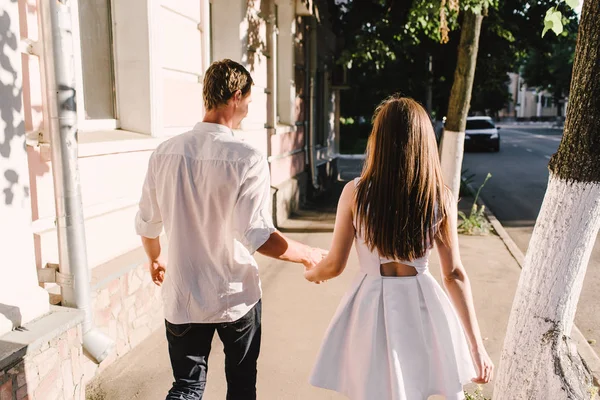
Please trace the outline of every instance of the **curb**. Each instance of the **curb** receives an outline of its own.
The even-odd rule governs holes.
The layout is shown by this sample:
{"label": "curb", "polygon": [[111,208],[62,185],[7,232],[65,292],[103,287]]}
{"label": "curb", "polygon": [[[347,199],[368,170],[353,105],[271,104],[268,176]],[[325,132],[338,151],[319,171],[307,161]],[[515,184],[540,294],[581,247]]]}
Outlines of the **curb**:
{"label": "curb", "polygon": [[[594,385],[600,387],[600,358],[574,323],[570,338],[575,342],[579,354],[591,372]],[[477,205],[485,207],[484,213],[486,217],[490,222],[496,232],[522,270],[525,260],[525,256],[493,213],[480,197],[477,200]],[[463,179],[463,182],[473,197],[477,193],[470,183],[466,183]]]}

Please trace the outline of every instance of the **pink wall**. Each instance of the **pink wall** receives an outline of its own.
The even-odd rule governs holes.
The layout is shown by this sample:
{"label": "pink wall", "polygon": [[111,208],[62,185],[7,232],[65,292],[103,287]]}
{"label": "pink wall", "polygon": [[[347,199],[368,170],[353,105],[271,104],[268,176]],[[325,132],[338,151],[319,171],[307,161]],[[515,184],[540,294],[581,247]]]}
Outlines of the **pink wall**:
{"label": "pink wall", "polygon": [[[36,55],[22,54],[23,94],[24,115],[26,131],[33,131],[43,129],[43,116],[42,112],[43,98],[43,94],[40,62],[40,58]],[[21,39],[28,39],[34,42],[39,40],[39,34],[38,17],[36,0],[19,0],[19,18]]]}
{"label": "pink wall", "polygon": [[[118,256],[140,245],[139,240],[134,231],[134,217],[137,210],[136,202],[139,198],[151,151],[134,151],[112,154],[104,154],[79,158],[83,211],[86,218],[85,224],[87,241],[88,263],[91,268]],[[53,224],[55,212],[54,193],[51,164],[49,160],[48,147],[28,147],[29,170],[30,174],[35,253],[37,267],[41,268],[48,262],[58,262],[56,234]]]}
{"label": "pink wall", "polygon": [[[276,186],[304,171],[305,167],[305,153],[303,151],[293,155],[273,160],[271,164],[271,185]],[[273,157],[299,150],[304,148],[304,132],[301,126],[295,131],[273,135],[271,138],[272,153]]]}
{"label": "pink wall", "polygon": [[273,161],[271,165],[271,185],[276,186],[295,176],[304,171],[305,167],[305,156],[303,152],[291,156]]}

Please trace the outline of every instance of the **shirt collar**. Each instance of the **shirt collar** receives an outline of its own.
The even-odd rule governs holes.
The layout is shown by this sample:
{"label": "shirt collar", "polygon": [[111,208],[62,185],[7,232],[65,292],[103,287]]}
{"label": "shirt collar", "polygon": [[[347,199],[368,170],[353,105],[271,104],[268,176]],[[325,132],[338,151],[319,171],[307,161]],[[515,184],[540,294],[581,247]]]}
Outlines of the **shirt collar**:
{"label": "shirt collar", "polygon": [[209,133],[225,134],[227,135],[234,136],[233,131],[226,126],[219,124],[204,122],[200,122],[195,125],[193,130],[198,132]]}

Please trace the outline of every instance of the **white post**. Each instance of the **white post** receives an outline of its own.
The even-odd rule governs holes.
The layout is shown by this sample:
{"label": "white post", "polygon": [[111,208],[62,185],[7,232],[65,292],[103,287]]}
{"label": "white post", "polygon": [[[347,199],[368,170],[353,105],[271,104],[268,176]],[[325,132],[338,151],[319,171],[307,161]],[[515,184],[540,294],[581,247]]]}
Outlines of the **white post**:
{"label": "white post", "polygon": [[461,171],[464,149],[465,132],[456,132],[448,130],[444,130],[441,149],[441,165],[444,181],[450,188],[456,199],[459,198]]}
{"label": "white post", "polygon": [[277,42],[278,54],[278,61],[279,65],[278,70],[279,75],[277,84],[278,98],[278,107],[280,122],[284,124],[292,125],[296,122],[295,117],[294,109],[296,97],[296,90],[294,81],[295,75],[295,62],[294,55],[295,47],[294,40],[296,33],[296,25],[294,17],[294,3],[286,0],[278,2],[278,31],[279,33]]}
{"label": "white post", "polygon": [[266,90],[267,94],[267,119],[266,123],[267,135],[267,157],[271,157],[271,145],[272,135],[276,133],[277,117],[277,33],[275,7],[274,0],[267,0],[265,21],[266,23],[266,44],[267,58],[266,62],[267,76]]}
{"label": "white post", "polygon": [[[567,181],[551,173],[546,193],[529,246],[511,312],[498,375],[495,385],[498,389],[494,394],[494,400],[533,399],[589,399],[589,393],[578,391],[582,386],[592,388],[591,382],[585,382],[587,371],[577,369],[579,356],[569,337],[572,327],[578,299],[582,288],[586,269],[600,226],[600,187],[599,183]],[[522,362],[511,362],[516,356]]]}

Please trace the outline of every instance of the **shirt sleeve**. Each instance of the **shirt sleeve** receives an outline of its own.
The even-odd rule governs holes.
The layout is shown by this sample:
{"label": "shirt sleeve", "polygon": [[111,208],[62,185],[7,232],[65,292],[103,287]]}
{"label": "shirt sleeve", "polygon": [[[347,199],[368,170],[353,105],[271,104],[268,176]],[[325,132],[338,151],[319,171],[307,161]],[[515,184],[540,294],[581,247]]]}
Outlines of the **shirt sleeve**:
{"label": "shirt sleeve", "polygon": [[139,204],[139,208],[135,220],[135,228],[138,235],[150,238],[156,238],[162,233],[163,227],[163,223],[157,199],[154,172],[154,153],[150,158],[148,169],[142,191],[142,195]]}
{"label": "shirt sleeve", "polygon": [[269,168],[266,159],[261,157],[258,161],[253,164],[246,173],[241,183],[239,192],[234,211],[234,228],[236,239],[240,241],[248,250],[252,254],[266,242],[272,233],[276,230],[273,224],[271,205],[271,193]]}

